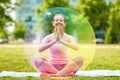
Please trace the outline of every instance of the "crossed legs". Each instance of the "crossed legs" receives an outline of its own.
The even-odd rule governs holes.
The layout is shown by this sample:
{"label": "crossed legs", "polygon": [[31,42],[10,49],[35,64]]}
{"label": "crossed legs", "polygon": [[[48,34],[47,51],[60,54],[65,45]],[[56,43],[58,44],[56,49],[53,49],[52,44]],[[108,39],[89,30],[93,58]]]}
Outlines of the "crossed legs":
{"label": "crossed legs", "polygon": [[59,75],[69,74],[67,75],[71,74],[72,71],[74,75],[76,71],[77,72],[79,69],[83,64],[83,57],[76,57],[73,61],[68,64],[61,70],[56,73]]}
{"label": "crossed legs", "polygon": [[51,64],[44,59],[39,60],[35,60],[35,65],[39,70],[40,72],[52,74],[61,75],[69,75],[72,71],[75,75],[75,72],[79,70],[79,68],[83,65],[83,61],[84,61],[83,57],[76,57],[73,61],[69,63],[64,67],[62,68],[64,69],[58,70]]}
{"label": "crossed legs", "polygon": [[39,60],[35,60],[34,63],[36,67],[37,67],[40,72],[48,73],[55,74],[59,71],[52,65],[44,59],[43,58]]}

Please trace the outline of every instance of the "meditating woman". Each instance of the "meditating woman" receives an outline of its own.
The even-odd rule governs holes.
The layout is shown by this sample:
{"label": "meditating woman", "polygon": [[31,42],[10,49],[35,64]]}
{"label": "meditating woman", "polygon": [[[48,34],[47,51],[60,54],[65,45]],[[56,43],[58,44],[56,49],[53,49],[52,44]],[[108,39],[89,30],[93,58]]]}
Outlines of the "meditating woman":
{"label": "meditating woman", "polygon": [[66,25],[64,18],[65,18],[63,14],[56,14],[53,19],[54,19],[53,21],[53,25],[54,29],[53,33],[52,33],[48,35],[43,39],[41,44],[39,48],[39,52],[41,52],[47,49],[50,49],[50,61],[47,61],[47,60],[43,58],[38,60],[37,58],[35,61],[35,65],[39,70],[41,73],[41,77],[42,75],[44,76],[57,75],[74,75],[79,69],[83,64],[83,57],[79,57],[79,56],[74,59],[72,60],[74,61],[69,61],[68,55],[66,55],[70,53],[67,53],[67,48],[72,48],[70,49],[78,50],[79,48],[76,43],[74,39],[71,35],[66,34],[64,31],[64,29]]}

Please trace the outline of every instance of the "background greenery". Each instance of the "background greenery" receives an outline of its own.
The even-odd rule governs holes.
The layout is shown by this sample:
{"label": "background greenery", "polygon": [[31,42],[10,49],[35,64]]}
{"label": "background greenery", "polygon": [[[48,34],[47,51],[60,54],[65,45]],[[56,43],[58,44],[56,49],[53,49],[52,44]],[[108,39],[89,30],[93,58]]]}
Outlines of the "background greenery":
{"label": "background greenery", "polygon": [[[62,0],[58,1],[54,0],[44,0],[40,6],[36,8],[36,15],[37,15],[41,12],[49,8],[58,7],[63,7],[72,9],[82,14],[83,14],[84,17],[86,17],[92,26],[94,30],[94,31],[102,29],[106,31],[104,38],[105,38],[105,42],[108,43],[119,43],[120,41],[120,14],[119,16],[120,12],[120,0],[116,0],[115,2],[111,2],[108,4],[107,5],[106,0],[78,0],[78,3],[73,6],[72,7],[69,3],[69,0]],[[1,23],[0,28],[0,38],[8,38],[9,35],[6,30],[6,26],[7,28],[10,24],[7,23],[10,22],[8,23],[12,22],[16,22],[17,21],[13,21],[11,17],[7,14],[10,12],[15,9],[15,7],[19,5],[19,6],[21,5],[17,3],[13,4],[10,1],[11,0],[1,0],[0,3],[0,25]],[[16,37],[15,34],[20,34],[19,33],[19,32],[17,32],[14,34],[14,38],[17,39],[17,38],[21,38],[21,36],[19,35]],[[23,31],[23,29],[21,28],[19,28],[19,31],[21,30]],[[24,35],[24,33],[25,32],[21,32],[22,35]],[[13,8],[12,4],[13,5],[15,6]],[[19,26],[19,23],[18,24]]]}
{"label": "background greenery", "polygon": [[117,0],[113,3],[111,2],[108,4],[106,4],[105,0],[78,0],[78,3],[74,6],[72,6],[68,5],[69,0],[64,0],[60,2],[62,4],[58,4],[59,2],[54,1],[56,0],[47,1],[49,0],[44,0],[44,1],[41,5],[41,6],[36,9],[36,13],[39,14],[40,12],[49,8],[58,7],[65,7],[70,8],[74,10],[83,14],[88,20],[92,26],[94,30],[94,31],[100,29],[102,29],[106,31],[104,38],[105,38],[105,42],[108,43],[118,43],[120,40],[120,26],[119,28],[120,24],[119,20],[120,18],[119,16],[120,12],[120,1],[118,0]]}

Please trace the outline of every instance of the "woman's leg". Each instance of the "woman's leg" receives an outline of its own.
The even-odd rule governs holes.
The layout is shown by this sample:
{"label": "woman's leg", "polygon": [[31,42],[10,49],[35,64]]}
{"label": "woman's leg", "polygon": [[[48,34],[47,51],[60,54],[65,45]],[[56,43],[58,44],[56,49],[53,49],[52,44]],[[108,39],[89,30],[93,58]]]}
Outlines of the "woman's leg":
{"label": "woman's leg", "polygon": [[69,76],[69,72],[71,75],[71,72],[76,72],[78,69],[79,71],[79,69],[83,64],[83,57],[76,57],[73,61],[68,64],[60,71],[58,71],[57,75],[67,75],[68,74]]}
{"label": "woman's leg", "polygon": [[55,74],[59,71],[48,62],[43,58],[39,60],[38,59],[34,60],[34,63],[35,65],[39,70],[41,72],[53,74]]}

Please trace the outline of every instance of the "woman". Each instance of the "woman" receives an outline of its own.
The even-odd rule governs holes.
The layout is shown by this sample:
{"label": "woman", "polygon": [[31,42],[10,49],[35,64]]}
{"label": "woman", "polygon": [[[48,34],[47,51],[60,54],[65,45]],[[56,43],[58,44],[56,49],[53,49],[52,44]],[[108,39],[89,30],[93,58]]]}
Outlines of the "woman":
{"label": "woman", "polygon": [[60,75],[74,75],[79,68],[83,65],[83,57],[76,57],[71,63],[69,60],[67,54],[67,48],[72,48],[70,49],[78,50],[79,48],[76,43],[73,37],[69,35],[64,32],[64,27],[65,29],[66,24],[64,20],[64,15],[60,14],[56,14],[54,17],[53,24],[54,28],[54,32],[49,35],[46,36],[43,40],[40,46],[39,51],[40,52],[41,52],[47,49],[50,49],[50,62],[46,61],[47,60],[43,58],[39,60],[35,60],[35,63],[36,67],[43,73],[40,75],[45,76],[50,76],[51,74]]}

